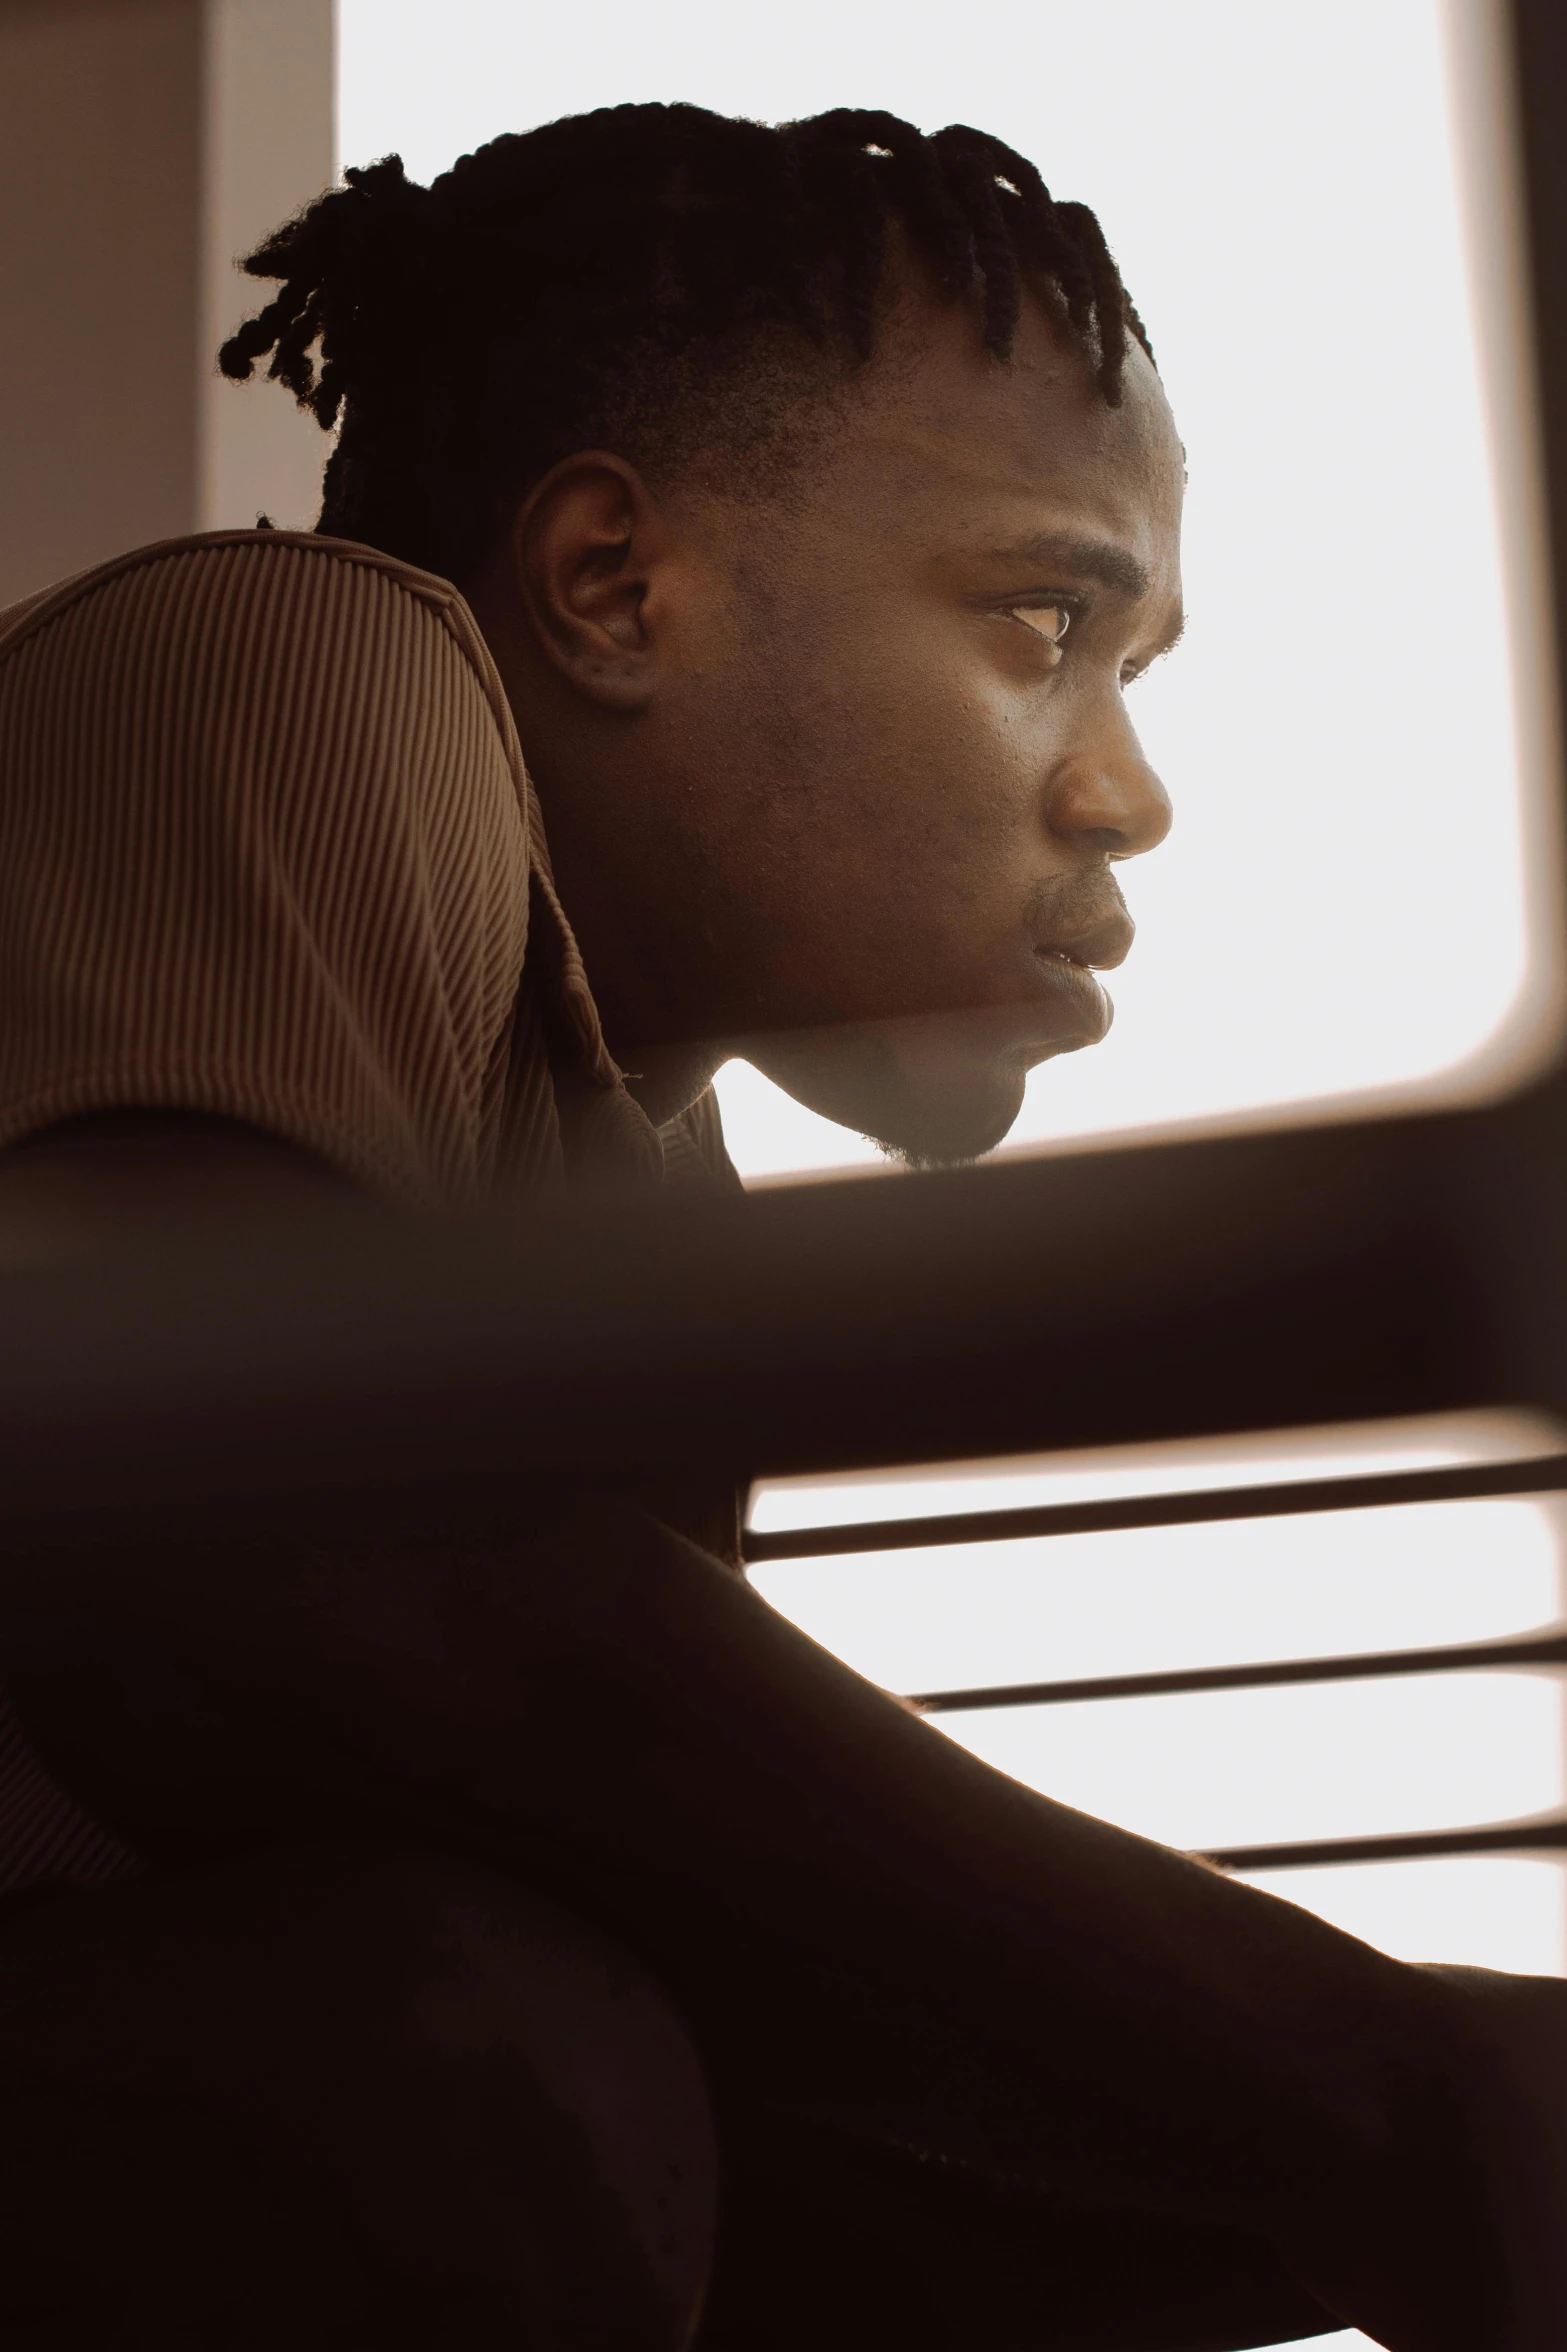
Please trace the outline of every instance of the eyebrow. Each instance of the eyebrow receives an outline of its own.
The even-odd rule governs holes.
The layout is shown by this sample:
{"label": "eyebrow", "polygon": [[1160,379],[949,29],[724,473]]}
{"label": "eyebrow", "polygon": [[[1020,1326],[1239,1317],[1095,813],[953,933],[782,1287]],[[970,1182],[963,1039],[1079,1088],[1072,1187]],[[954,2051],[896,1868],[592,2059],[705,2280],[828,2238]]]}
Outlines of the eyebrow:
{"label": "eyebrow", "polygon": [[1144,566],[1126,549],[1115,542],[1044,533],[995,551],[996,559],[1058,567],[1100,582],[1134,600],[1147,596],[1153,584]]}

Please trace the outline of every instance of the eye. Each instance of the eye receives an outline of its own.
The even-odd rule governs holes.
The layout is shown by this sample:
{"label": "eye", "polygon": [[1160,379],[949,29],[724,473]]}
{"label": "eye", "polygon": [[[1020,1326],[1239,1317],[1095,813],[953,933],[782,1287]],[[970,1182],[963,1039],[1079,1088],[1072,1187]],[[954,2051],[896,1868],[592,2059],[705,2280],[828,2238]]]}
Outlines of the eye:
{"label": "eye", "polygon": [[1063,600],[1055,599],[1026,604],[1018,604],[1008,608],[1010,614],[1054,647],[1060,648],[1072,619],[1072,607]]}

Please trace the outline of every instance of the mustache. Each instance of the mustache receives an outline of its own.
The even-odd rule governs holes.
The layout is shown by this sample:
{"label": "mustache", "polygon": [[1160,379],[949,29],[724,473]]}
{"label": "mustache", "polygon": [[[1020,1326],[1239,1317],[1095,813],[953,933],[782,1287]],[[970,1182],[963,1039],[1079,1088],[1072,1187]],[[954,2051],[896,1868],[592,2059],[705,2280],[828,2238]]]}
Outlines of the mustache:
{"label": "mustache", "polygon": [[1107,866],[1036,880],[1025,902],[1023,921],[1036,953],[1059,956],[1094,969],[1111,969],[1123,962],[1133,943],[1136,928],[1117,881]]}

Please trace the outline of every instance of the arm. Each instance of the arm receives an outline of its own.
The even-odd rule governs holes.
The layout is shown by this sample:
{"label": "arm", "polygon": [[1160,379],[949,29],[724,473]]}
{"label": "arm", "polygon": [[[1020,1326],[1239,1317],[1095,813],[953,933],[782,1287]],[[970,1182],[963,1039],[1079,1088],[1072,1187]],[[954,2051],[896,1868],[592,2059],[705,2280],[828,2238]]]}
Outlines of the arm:
{"label": "arm", "polygon": [[[665,1969],[716,2047],[771,2050],[775,2089],[832,2106],[852,2124],[1022,2172],[1064,2195],[1257,2233],[1325,2302],[1411,2352],[1553,2343],[1567,2279],[1536,2280],[1548,2318],[1535,2332],[1494,2333],[1496,2234],[1461,2161],[1463,2006],[1444,1981],[1388,1960],[1292,1907],[1010,1783],[828,1657],[706,1556],[642,1513],[591,1495],[555,1495],[485,1542],[369,1550],[307,1532],[158,1551],[82,1551],[17,1565],[2,1646],[26,1717],[69,1787],[152,1846],[374,1821],[485,1849],[609,1921]],[[134,1132],[60,1135],[14,1157],[38,1203],[53,1168],[82,1236],[110,1229],[144,1176],[150,1215],[297,1206],[332,1180],[245,1132],[148,1126]]]}

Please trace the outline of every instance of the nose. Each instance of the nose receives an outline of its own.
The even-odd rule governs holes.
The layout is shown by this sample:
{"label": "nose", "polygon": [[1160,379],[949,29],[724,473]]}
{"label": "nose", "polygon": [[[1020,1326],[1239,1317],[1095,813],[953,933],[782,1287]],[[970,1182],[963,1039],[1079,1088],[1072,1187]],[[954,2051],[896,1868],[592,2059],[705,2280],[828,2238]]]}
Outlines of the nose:
{"label": "nose", "polygon": [[1123,711],[1098,740],[1073,747],[1054,768],[1047,791],[1045,815],[1050,831],[1063,841],[1114,858],[1130,858],[1157,847],[1167,835],[1174,817],[1171,801],[1161,780],[1144,755],[1136,735]]}

